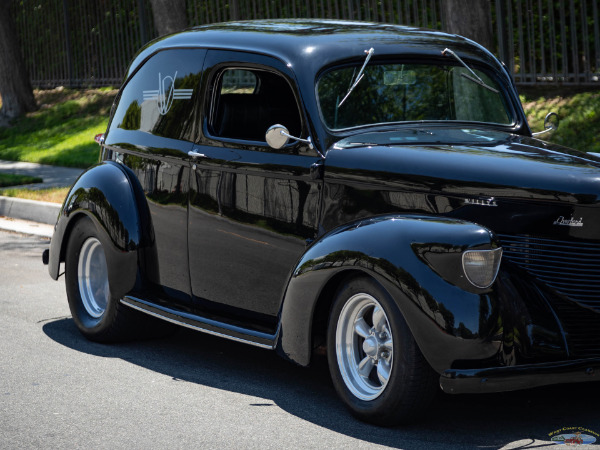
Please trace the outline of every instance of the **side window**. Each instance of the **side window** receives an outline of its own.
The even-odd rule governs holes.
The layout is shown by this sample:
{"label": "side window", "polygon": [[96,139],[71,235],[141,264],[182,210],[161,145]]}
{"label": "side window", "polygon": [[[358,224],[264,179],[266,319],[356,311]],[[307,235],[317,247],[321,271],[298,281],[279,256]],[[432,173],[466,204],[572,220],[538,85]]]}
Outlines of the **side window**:
{"label": "side window", "polygon": [[226,94],[254,94],[257,89],[257,77],[253,72],[241,69],[228,69],[223,72],[220,93],[221,95]]}
{"label": "side window", "polygon": [[299,136],[301,132],[301,120],[297,102],[291,87],[284,77],[276,73],[264,70],[233,68],[227,68],[220,71],[214,79],[215,86],[213,102],[211,106],[210,123],[210,131],[216,137],[264,142],[267,129],[274,124],[281,124],[287,127],[292,135]]}
{"label": "side window", "polygon": [[162,51],[152,56],[133,76],[123,90],[117,109],[111,123],[111,128],[118,128],[128,130],[137,130],[168,138],[192,140],[190,130],[198,120],[194,115],[194,105],[202,74],[202,68],[206,51],[201,49],[178,49]]}

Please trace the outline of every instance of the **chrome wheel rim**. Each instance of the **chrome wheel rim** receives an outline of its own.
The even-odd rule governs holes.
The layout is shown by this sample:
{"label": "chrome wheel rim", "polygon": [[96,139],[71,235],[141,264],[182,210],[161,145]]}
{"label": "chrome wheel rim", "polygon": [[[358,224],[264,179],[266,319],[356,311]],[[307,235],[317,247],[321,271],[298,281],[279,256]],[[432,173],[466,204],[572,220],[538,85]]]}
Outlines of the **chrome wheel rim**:
{"label": "chrome wheel rim", "polygon": [[102,246],[98,238],[90,237],[83,244],[79,255],[78,274],[79,291],[81,296],[83,306],[86,312],[93,318],[100,318],[104,313],[108,304],[109,294],[108,275],[105,254]]}
{"label": "chrome wheel rim", "polygon": [[339,369],[345,384],[354,396],[362,400],[369,401],[379,397],[386,387],[392,370],[393,354],[393,338],[387,315],[375,298],[365,292],[355,295],[348,300],[341,311],[337,324],[336,333],[336,352]]}

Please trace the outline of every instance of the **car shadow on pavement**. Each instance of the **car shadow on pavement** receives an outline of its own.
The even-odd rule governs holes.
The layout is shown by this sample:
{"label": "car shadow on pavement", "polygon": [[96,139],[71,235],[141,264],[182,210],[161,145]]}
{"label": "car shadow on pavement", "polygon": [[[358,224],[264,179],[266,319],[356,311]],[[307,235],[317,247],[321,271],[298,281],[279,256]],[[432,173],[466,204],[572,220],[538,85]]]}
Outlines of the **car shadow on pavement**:
{"label": "car shadow on pavement", "polygon": [[351,417],[337,397],[329,377],[326,358],[319,356],[310,368],[303,368],[284,361],[272,352],[185,329],[168,338],[136,341],[113,345],[107,345],[90,342],[81,336],[71,318],[62,318],[43,324],[43,331],[52,340],[76,351],[107,358],[118,358],[152,371],[171,377],[174,382],[188,382],[265,399],[266,401],[250,405],[260,407],[271,406],[271,402],[290,414],[330,430],[371,443],[400,448],[423,448],[424,440],[429,448],[463,447],[505,448],[532,448],[550,444],[549,433],[567,426],[581,426],[600,433],[600,412],[590,397],[600,386],[598,382],[547,387],[507,393],[451,396],[440,392],[426,416],[417,423],[394,428],[382,428],[363,423]]}

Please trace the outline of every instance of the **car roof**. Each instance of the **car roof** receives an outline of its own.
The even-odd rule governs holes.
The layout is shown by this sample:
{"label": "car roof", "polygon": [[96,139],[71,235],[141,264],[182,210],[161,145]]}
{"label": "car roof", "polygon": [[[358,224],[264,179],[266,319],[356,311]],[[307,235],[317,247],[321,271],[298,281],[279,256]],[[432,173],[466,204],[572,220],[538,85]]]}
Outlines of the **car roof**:
{"label": "car roof", "polygon": [[300,70],[314,74],[324,67],[337,61],[357,59],[364,59],[366,49],[375,48],[374,60],[384,55],[431,56],[441,57],[441,51],[448,46],[463,57],[474,60],[479,60],[497,67],[498,62],[485,48],[467,38],[438,31],[397,25],[350,21],[314,19],[282,19],[277,20],[243,21],[212,24],[191,28],[181,32],[159,38],[151,42],[140,51],[132,63],[128,71],[128,77],[153,53],[169,48],[202,48],[245,51],[270,55],[279,59],[296,72]]}

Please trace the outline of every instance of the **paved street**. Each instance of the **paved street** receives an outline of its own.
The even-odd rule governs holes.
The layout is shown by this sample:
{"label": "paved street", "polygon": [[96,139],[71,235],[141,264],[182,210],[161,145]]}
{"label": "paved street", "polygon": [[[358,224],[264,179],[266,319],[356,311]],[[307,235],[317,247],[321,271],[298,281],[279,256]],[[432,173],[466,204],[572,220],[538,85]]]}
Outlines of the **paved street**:
{"label": "paved street", "polygon": [[361,423],[350,417],[337,399],[330,382],[325,361],[307,370],[285,362],[271,352],[185,330],[172,337],[110,346],[91,343],[80,336],[71,319],[64,290],[64,277],[54,283],[41,262],[41,250],[49,245],[47,240],[0,231],[0,449],[37,448],[144,449],[151,448],[383,448],[429,449],[456,448],[524,448],[545,447],[551,443],[547,434],[564,427],[579,426],[600,432],[600,411],[595,400],[600,383],[560,386],[506,394],[457,396],[439,395],[428,417],[419,424],[395,429],[378,428]]}

